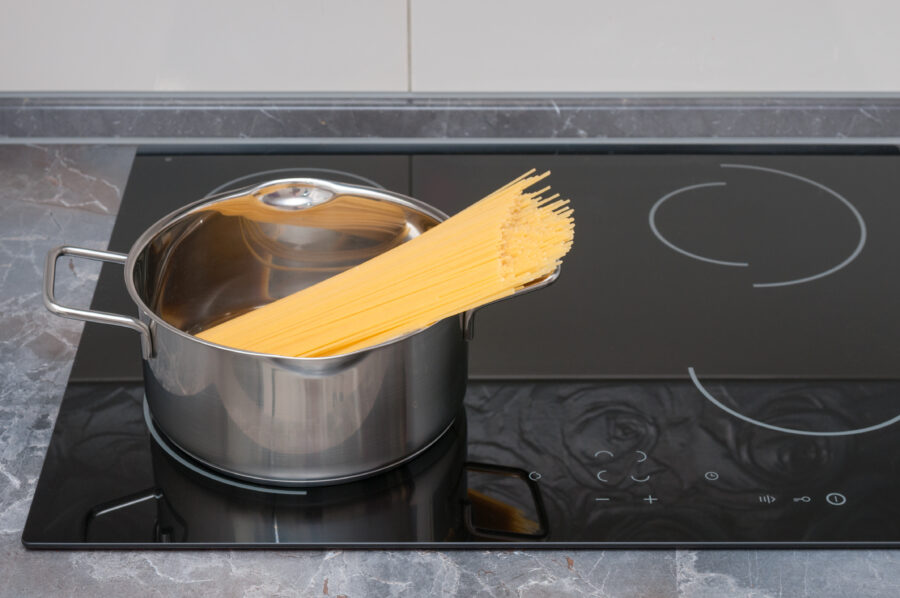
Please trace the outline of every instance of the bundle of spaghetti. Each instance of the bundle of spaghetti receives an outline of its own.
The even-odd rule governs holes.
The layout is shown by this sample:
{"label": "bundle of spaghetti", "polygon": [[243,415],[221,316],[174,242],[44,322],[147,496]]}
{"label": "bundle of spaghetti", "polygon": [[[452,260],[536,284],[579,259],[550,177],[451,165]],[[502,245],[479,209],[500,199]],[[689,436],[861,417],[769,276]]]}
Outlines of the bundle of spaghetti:
{"label": "bundle of spaghetti", "polygon": [[545,196],[550,187],[529,191],[550,173],[536,174],[532,170],[415,238],[350,269],[300,291],[199,333],[197,337],[214,343],[255,352],[301,357],[320,357],[355,352],[422,329],[438,321],[510,295],[529,283],[554,272],[572,245],[574,229],[573,210],[558,194]]}

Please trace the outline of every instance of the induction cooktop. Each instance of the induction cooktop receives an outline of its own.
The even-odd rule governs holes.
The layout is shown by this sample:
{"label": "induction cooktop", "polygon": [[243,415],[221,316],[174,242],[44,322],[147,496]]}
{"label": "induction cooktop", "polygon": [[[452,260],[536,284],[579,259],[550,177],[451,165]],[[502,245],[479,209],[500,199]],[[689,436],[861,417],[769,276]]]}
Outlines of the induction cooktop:
{"label": "induction cooktop", "polygon": [[[392,471],[352,483],[302,489],[255,486],[212,473],[167,442],[144,407],[139,336],[128,330],[86,324],[23,535],[29,548],[136,548],[509,547],[900,546],[900,281],[894,265],[900,253],[900,154],[891,147],[653,147],[523,150],[510,146],[414,152],[386,147],[357,154],[138,154],[108,248],[125,253],[143,230],[170,211],[207,195],[274,178],[311,176],[392,189],[453,213],[529,168],[551,169],[553,187],[571,198],[576,211],[576,241],[558,282],[545,290],[483,309],[470,348],[470,382],[463,410],[447,433],[426,452]],[[121,266],[105,264],[91,307],[111,312],[137,314],[124,289]]]}

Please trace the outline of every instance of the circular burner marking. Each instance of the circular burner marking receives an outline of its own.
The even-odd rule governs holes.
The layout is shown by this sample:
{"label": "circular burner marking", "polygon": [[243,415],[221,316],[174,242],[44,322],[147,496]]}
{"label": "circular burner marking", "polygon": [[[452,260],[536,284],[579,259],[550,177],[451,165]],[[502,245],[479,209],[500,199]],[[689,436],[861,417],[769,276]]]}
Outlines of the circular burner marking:
{"label": "circular burner marking", "polygon": [[[838,264],[822,272],[801,278],[784,281],[757,283],[751,284],[755,288],[765,288],[786,286],[804,283],[825,277],[843,268],[856,259],[862,250],[867,240],[867,230],[865,222],[860,213],[852,203],[836,191],[811,179],[793,173],[771,168],[744,164],[722,163],[719,167],[760,171],[780,175],[806,183],[828,193],[839,200],[849,209],[856,220],[860,231],[859,241],[850,255]],[[726,182],[710,182],[691,185],[677,189],[661,197],[652,207],[649,214],[649,225],[655,236],[665,245],[677,252],[697,260],[720,265],[736,267],[748,267],[749,263],[713,259],[690,252],[679,247],[664,237],[657,228],[655,220],[658,208],[668,199],[685,192],[701,188],[720,186],[726,186]]]}
{"label": "circular burner marking", "polygon": [[808,178],[788,172],[771,168],[741,164],[723,164],[719,167],[726,168],[733,168],[773,173],[804,182],[828,193],[842,202],[851,212],[857,221],[860,231],[860,237],[857,245],[850,255],[844,260],[831,268],[819,273],[805,277],[786,281],[766,283],[754,283],[753,287],[760,288],[785,286],[804,283],[827,276],[843,268],[857,258],[866,243],[867,235],[867,229],[861,214],[851,202],[834,190],[822,184]]}
{"label": "circular burner marking", "polygon": [[652,207],[649,214],[649,224],[654,235],[665,245],[677,252],[692,258],[702,261],[719,265],[739,267],[747,267],[750,263],[742,262],[737,262],[714,259],[690,252],[679,247],[664,237],[659,231],[656,225],[655,219],[658,208],[667,200],[675,196],[685,192],[701,188],[720,186],[726,186],[726,182],[711,182],[692,185],[677,189],[661,197]]}
{"label": "circular burner marking", "polygon": [[728,407],[716,399],[700,382],[693,367],[688,367],[688,373],[695,386],[706,399],[725,412],[741,420],[754,425],[771,430],[784,433],[807,436],[847,436],[861,434],[878,430],[900,422],[900,414],[886,421],[867,427],[841,431],[812,431],[781,427],[766,423],[746,416]]}

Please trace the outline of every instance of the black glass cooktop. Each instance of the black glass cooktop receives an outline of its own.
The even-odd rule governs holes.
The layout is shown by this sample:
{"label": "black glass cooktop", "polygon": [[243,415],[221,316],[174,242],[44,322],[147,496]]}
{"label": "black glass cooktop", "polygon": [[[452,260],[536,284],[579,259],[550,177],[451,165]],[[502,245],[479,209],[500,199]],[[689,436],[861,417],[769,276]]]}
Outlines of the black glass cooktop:
{"label": "black glass cooktop", "polygon": [[[576,209],[576,243],[555,286],[480,311],[470,357],[470,384],[464,409],[449,432],[425,453],[395,470],[364,481],[329,487],[274,491],[217,479],[167,443],[144,414],[139,338],[129,330],[86,325],[22,539],[31,548],[426,546],[448,547],[527,546],[900,546],[900,318],[900,279],[893,270],[900,248],[900,155],[887,149],[827,151],[817,148],[745,152],[725,147],[701,153],[646,148],[562,154],[469,153],[286,155],[138,155],[128,183],[109,249],[126,252],[142,230],[173,209],[216,191],[282,176],[317,176],[386,187],[416,197],[452,213],[530,167],[553,170],[553,187],[571,198]],[[134,314],[118,266],[104,264],[92,307]]]}

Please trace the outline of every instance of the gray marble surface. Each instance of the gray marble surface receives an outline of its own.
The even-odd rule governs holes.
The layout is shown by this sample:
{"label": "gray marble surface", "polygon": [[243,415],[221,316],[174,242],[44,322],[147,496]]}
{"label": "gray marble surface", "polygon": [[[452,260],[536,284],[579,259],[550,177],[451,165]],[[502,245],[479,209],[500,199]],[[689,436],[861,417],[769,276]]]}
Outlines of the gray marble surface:
{"label": "gray marble surface", "polygon": [[465,142],[480,139],[563,139],[612,143],[637,139],[810,138],[839,141],[850,137],[900,141],[900,94],[850,95],[823,94],[766,96],[762,95],[587,95],[583,94],[529,95],[442,95],[416,93],[368,95],[264,94],[80,94],[0,94],[0,143],[43,138],[66,139],[101,139],[105,142],[184,143],[212,140],[222,144],[317,144],[350,140],[413,139],[439,139]]}
{"label": "gray marble surface", "polygon": [[[82,325],[50,315],[41,304],[42,261],[48,248],[66,242],[102,249],[106,244],[135,149],[122,146],[8,146],[0,148],[0,394],[0,596],[86,595],[95,596],[460,596],[775,597],[897,596],[900,585],[900,551],[762,551],[758,550],[710,551],[420,551],[242,552],[29,552],[21,546],[20,537]],[[58,295],[71,303],[87,304],[99,270],[84,261],[62,261]]]}

